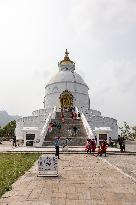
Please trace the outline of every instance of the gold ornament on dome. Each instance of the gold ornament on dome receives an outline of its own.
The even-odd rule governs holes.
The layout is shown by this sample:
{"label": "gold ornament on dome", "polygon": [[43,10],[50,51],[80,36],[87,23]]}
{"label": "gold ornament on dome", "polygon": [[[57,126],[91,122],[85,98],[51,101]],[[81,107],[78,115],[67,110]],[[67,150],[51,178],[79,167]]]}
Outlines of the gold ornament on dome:
{"label": "gold ornament on dome", "polygon": [[64,90],[60,96],[60,100],[61,108],[69,108],[73,107],[73,95],[71,94],[72,93],[67,90],[65,90],[65,92]]}
{"label": "gold ornament on dome", "polygon": [[70,60],[69,55],[68,57],[69,54],[67,50],[66,48],[64,59],[61,61],[60,60],[60,64],[65,64],[63,65],[67,64],[71,63],[69,64],[74,64],[74,62]]}

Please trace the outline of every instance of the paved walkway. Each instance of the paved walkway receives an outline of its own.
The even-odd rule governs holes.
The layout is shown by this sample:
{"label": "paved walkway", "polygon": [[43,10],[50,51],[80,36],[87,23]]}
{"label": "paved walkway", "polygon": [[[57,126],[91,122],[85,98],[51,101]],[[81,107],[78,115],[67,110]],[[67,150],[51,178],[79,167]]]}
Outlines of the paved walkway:
{"label": "paved walkway", "polygon": [[136,155],[109,155],[111,156],[107,157],[107,160],[113,165],[114,165],[125,172],[126,173],[135,178],[136,180]]}
{"label": "paved walkway", "polygon": [[113,167],[108,164],[105,160],[93,156],[80,154],[66,155],[62,154],[64,155],[60,155],[61,159],[59,161],[59,177],[37,177],[37,164],[28,172],[12,185],[12,191],[6,193],[0,200],[0,204],[7,205],[71,205],[136,205],[136,182],[126,176],[118,171]]}

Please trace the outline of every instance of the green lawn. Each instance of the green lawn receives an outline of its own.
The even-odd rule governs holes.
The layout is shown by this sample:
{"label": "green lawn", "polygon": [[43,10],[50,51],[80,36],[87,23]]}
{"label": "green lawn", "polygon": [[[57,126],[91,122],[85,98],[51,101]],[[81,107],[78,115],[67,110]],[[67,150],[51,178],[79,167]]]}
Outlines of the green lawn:
{"label": "green lawn", "polygon": [[41,154],[33,153],[12,153],[14,154],[6,153],[0,153],[0,196],[5,193],[5,192],[10,190],[11,188],[12,183],[16,181],[17,178],[25,173],[25,171],[29,169],[39,157],[40,155]]}

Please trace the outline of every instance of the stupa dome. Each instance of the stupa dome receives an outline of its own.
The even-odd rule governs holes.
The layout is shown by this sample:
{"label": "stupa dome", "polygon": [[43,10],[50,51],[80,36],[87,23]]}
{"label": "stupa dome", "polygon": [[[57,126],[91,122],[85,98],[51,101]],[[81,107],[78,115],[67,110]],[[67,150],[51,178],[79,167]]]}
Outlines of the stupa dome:
{"label": "stupa dome", "polygon": [[51,79],[48,83],[46,87],[51,84],[57,83],[66,82],[76,83],[84,85],[88,87],[86,83],[84,81],[80,75],[75,72],[71,72],[70,70],[63,71],[63,70],[59,72],[52,78]]}
{"label": "stupa dome", "polygon": [[50,81],[48,83],[46,87],[51,84],[60,83],[64,82],[75,83],[79,84],[84,85],[88,88],[88,87],[80,75],[75,72],[75,63],[69,58],[67,49],[66,48],[64,59],[62,60],[58,63],[59,71],[56,75],[52,77]]}

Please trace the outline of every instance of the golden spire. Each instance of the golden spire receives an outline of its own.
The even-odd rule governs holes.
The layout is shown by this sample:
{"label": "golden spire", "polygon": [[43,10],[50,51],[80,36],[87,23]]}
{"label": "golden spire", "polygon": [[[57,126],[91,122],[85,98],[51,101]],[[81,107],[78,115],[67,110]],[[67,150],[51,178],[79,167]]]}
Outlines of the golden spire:
{"label": "golden spire", "polygon": [[68,57],[69,53],[66,48],[64,59],[61,61],[60,60],[60,64],[67,64],[71,63],[74,64],[74,62],[70,60],[69,55]]}
{"label": "golden spire", "polygon": [[69,51],[68,53],[67,48],[65,52],[65,57],[68,57]]}

